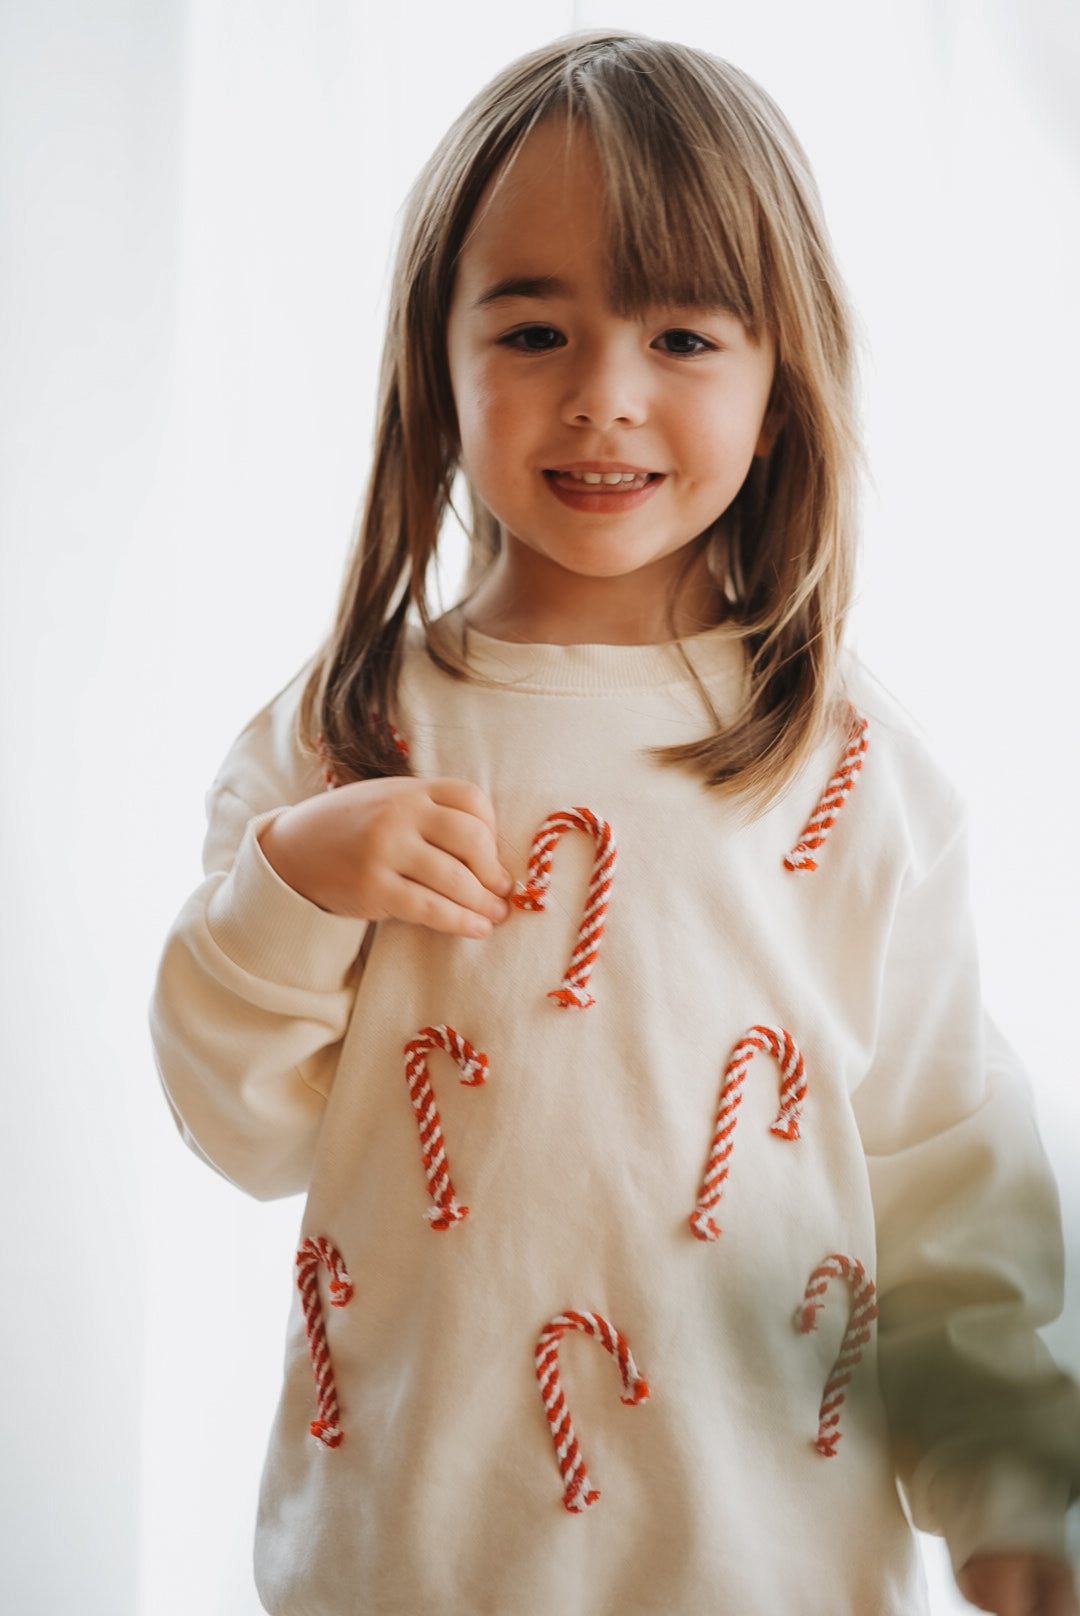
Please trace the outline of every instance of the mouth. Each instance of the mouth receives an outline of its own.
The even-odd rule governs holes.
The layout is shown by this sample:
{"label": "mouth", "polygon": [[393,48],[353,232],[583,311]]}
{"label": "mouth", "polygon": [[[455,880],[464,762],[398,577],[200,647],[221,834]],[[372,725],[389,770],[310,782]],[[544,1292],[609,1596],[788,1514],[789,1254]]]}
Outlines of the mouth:
{"label": "mouth", "polygon": [[662,474],[637,468],[621,466],[570,466],[544,469],[545,478],[566,487],[596,491],[626,492],[639,490],[659,479]]}
{"label": "mouth", "polygon": [[632,509],[649,498],[664,480],[665,474],[632,467],[609,464],[545,468],[542,474],[551,492],[564,504],[581,511],[593,513],[622,513]]}

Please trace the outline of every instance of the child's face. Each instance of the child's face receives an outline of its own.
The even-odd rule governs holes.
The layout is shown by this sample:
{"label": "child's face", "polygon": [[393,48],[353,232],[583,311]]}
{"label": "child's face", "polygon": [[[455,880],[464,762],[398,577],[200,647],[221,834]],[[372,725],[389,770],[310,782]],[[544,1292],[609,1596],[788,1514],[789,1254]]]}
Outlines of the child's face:
{"label": "child's face", "polygon": [[680,568],[679,552],[730,506],[756,454],[767,452],[764,423],[774,371],[772,341],[754,342],[736,317],[721,309],[658,306],[639,318],[614,313],[607,297],[599,164],[589,136],[553,119],[531,134],[510,171],[481,203],[460,257],[448,326],[448,355],[465,471],[503,528],[502,571],[510,572],[516,593],[597,590],[601,580],[620,580],[621,597],[639,587],[655,600]]}

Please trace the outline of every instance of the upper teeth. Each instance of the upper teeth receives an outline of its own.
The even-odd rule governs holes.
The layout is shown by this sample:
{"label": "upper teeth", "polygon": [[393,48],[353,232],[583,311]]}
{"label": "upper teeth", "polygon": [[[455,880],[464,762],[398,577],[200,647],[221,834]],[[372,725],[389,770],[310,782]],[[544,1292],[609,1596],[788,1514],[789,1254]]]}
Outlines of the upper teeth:
{"label": "upper teeth", "polygon": [[589,485],[597,485],[602,484],[614,486],[623,483],[631,483],[648,474],[639,472],[610,472],[606,473],[590,472],[570,472],[566,474]]}

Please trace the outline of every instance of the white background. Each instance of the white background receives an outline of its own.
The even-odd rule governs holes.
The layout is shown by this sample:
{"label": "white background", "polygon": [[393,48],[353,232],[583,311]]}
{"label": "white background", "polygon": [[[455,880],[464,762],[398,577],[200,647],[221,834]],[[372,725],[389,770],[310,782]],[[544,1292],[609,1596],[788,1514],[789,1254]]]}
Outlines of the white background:
{"label": "white background", "polygon": [[[2,810],[3,1280],[0,1605],[14,1616],[255,1616],[248,1565],[254,1490],[276,1387],[299,1203],[250,1204],[182,1151],[155,1086],[144,1009],[164,930],[198,875],[203,790],[234,733],[307,657],[328,623],[365,463],[394,211],[421,161],[469,94],[511,57],[574,26],[614,24],[683,39],[728,56],[761,78],[793,120],[819,173],[839,253],[866,331],[866,412],[871,476],[857,641],[878,672],[915,714],[971,801],[977,902],[990,1006],[1032,1067],[1044,1129],[1062,1184],[1071,1267],[1070,1307],[1050,1339],[1080,1371],[1080,1095],[1073,1010],[1078,991],[1075,691],[1080,240],[1080,14],[1070,0],[698,0],[565,4],[419,0],[399,10],[361,0],[6,0],[0,8],[0,666],[3,681]],[[956,1607],[934,1550],[936,1610]]]}

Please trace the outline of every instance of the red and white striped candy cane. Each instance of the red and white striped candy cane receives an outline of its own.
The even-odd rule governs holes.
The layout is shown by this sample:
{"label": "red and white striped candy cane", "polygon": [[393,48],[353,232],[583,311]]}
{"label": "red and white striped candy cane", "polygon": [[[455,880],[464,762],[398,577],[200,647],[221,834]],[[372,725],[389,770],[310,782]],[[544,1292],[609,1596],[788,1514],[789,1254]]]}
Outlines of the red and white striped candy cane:
{"label": "red and white striped candy cane", "polygon": [[835,1456],[840,1438],[840,1411],[845,1398],[845,1390],[871,1336],[871,1327],[878,1314],[875,1286],[860,1261],[840,1254],[831,1254],[815,1269],[807,1284],[803,1302],[796,1314],[796,1324],[802,1334],[816,1330],[817,1314],[824,1305],[823,1298],[831,1279],[839,1278],[847,1281],[851,1294],[849,1319],[840,1350],[829,1376],[820,1405],[818,1434],[814,1444],[818,1452],[827,1457]]}
{"label": "red and white striped candy cane", "polygon": [[580,1513],[597,1501],[601,1494],[591,1487],[561,1386],[559,1367],[559,1344],[567,1331],[578,1331],[599,1340],[618,1365],[623,1387],[622,1402],[631,1406],[647,1400],[650,1394],[649,1386],[639,1373],[624,1337],[601,1315],[568,1311],[553,1318],[540,1333],[535,1354],[536,1374],[564,1485],[564,1506],[569,1512]]}
{"label": "red and white striped candy cane", "polygon": [[343,1308],[352,1299],[353,1289],[341,1255],[326,1237],[306,1238],[296,1256],[297,1277],[317,1394],[318,1418],[310,1425],[310,1433],[330,1448],[338,1447],[343,1439],[334,1375],[326,1334],[318,1280],[320,1267],[325,1267],[330,1275],[330,1297],[332,1307]]}
{"label": "red and white striped candy cane", "polygon": [[488,1065],[487,1056],[476,1051],[468,1041],[447,1025],[423,1028],[404,1048],[405,1072],[411,1101],[419,1129],[422,1158],[429,1189],[434,1205],[425,1215],[434,1229],[444,1230],[468,1216],[468,1208],[457,1203],[449,1172],[441,1123],[427,1071],[427,1056],[436,1047],[447,1052],[460,1068],[463,1085],[476,1086],[484,1083]]}
{"label": "red and white striped candy cane", "polygon": [[542,824],[533,841],[526,878],[515,887],[510,901],[522,910],[543,911],[546,906],[554,847],[565,832],[576,829],[593,836],[597,850],[578,938],[561,985],[547,995],[560,1006],[587,1008],[596,1003],[588,991],[588,982],[597,956],[618,853],[610,825],[586,808],[577,807],[551,814]]}
{"label": "red and white striped candy cane", "polygon": [[795,1141],[799,1136],[799,1122],[807,1088],[803,1056],[789,1032],[781,1028],[753,1026],[736,1045],[723,1076],[713,1138],[703,1177],[696,1207],[689,1220],[693,1233],[704,1242],[719,1238],[721,1230],[712,1215],[722,1196],[728,1175],[735,1128],[747,1070],[755,1054],[762,1052],[772,1054],[780,1064],[782,1075],[780,1109],[769,1131],[780,1137]]}
{"label": "red and white striped candy cane", "polygon": [[793,871],[818,869],[813,856],[823,845],[858,777],[868,745],[868,721],[852,709],[852,725],[841,763],[829,782],[798,842],[784,860],[785,867]]}

